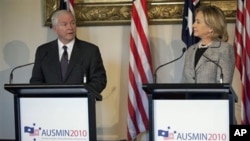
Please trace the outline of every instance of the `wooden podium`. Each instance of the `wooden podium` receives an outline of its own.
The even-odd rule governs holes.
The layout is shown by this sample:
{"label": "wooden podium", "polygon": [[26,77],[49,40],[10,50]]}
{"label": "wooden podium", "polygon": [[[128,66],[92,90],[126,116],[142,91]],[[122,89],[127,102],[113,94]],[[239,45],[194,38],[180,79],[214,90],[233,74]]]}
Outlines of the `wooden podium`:
{"label": "wooden podium", "polygon": [[46,140],[46,141],[51,140],[56,141],[67,140],[71,140],[96,141],[96,113],[95,104],[96,100],[102,100],[102,96],[89,87],[85,84],[77,85],[50,85],[44,84],[40,85],[34,84],[5,84],[4,87],[7,91],[11,92],[14,96],[15,126],[15,132],[16,140],[19,141],[37,140],[41,141]]}
{"label": "wooden podium", "polygon": [[237,102],[237,97],[229,84],[145,84],[142,86],[144,91],[149,94],[149,127],[150,125],[149,134],[149,141],[159,141],[168,139],[173,140],[215,140],[229,140],[229,129],[230,125],[235,123],[234,106],[235,102]]}

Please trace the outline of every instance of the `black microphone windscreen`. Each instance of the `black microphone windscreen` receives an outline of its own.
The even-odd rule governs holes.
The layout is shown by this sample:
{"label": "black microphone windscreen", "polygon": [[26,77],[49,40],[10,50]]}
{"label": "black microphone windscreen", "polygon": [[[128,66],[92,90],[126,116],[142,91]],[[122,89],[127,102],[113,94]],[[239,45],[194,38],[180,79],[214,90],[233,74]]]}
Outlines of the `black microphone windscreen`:
{"label": "black microphone windscreen", "polygon": [[186,50],[186,49],[185,46],[182,50],[183,54]]}

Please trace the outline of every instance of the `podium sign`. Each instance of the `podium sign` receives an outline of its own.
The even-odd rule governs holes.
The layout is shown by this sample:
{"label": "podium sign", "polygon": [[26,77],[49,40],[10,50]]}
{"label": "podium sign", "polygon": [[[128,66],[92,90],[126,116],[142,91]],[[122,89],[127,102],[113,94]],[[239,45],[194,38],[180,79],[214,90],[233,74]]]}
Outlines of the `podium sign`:
{"label": "podium sign", "polygon": [[230,85],[214,84],[146,84],[142,87],[149,95],[149,119],[150,123],[149,136],[150,141],[174,141],[183,140],[181,141],[190,140],[198,140],[229,141],[229,130],[230,124],[234,124],[234,103],[237,98],[231,89]]}
{"label": "podium sign", "polygon": [[154,115],[154,141],[163,141],[167,139],[171,141],[176,140],[209,140],[218,141],[222,140],[224,141],[228,140],[229,136],[229,110],[228,108],[229,104],[228,100],[153,100],[154,107]]}
{"label": "podium sign", "polygon": [[5,84],[5,89],[9,91],[14,94],[15,114],[16,141],[35,141],[33,140],[41,141],[73,141],[96,141],[96,127],[95,102],[102,99],[101,95],[96,93],[96,92],[86,85],[45,85],[23,84]]}
{"label": "podium sign", "polygon": [[86,97],[68,98],[29,98],[23,97],[25,98],[20,98],[20,117],[23,117],[20,119],[21,135],[21,141],[31,141],[35,139],[38,141],[52,141],[50,140],[57,141],[65,140],[84,141],[89,140],[89,129],[88,116],[88,102]]}

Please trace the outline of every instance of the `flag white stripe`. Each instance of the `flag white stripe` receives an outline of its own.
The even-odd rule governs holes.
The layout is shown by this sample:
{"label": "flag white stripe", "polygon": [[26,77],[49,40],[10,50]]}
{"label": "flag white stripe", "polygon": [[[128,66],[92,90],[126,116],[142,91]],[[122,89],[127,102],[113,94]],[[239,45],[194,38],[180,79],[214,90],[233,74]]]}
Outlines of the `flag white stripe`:
{"label": "flag white stripe", "polygon": [[[131,68],[133,72],[136,79],[136,84],[138,84],[140,85],[137,85],[137,90],[138,88],[143,103],[142,102],[144,109],[147,109],[148,107],[148,103],[144,102],[143,101],[147,101],[147,97],[146,93],[142,90],[142,88],[140,84],[141,84],[142,84],[142,79],[140,74],[137,68],[136,64],[132,63]],[[132,106],[133,104],[134,109],[138,109],[137,104],[136,98],[135,95],[136,95],[130,82],[129,83],[129,87],[130,85],[129,93],[132,95],[129,95],[129,96],[131,100]],[[140,131],[141,130],[145,130],[145,127],[142,121],[141,115],[139,113],[138,115],[137,122],[139,126]],[[133,53],[130,50],[130,62],[137,62],[133,59],[135,58]],[[141,45],[137,45],[137,49],[139,49],[138,51],[140,52],[140,47],[142,47],[142,45],[140,44]],[[142,53],[143,55],[139,56],[142,58],[146,56]],[[145,110],[147,114],[148,116],[148,110]],[[140,43],[142,42],[136,41],[134,42]],[[142,50],[144,48],[141,48],[141,49]],[[146,60],[148,59],[143,58]]]}
{"label": "flag white stripe", "polygon": [[[148,61],[146,54],[144,51],[145,51],[143,47],[142,42],[138,33],[138,32],[136,28],[133,28],[133,29],[131,34],[136,44],[137,50],[140,55],[141,60],[143,65],[144,71],[144,72],[151,71],[148,73],[152,74],[150,67],[148,64],[151,64]],[[147,76],[147,80],[151,81],[151,83],[153,79],[152,75],[145,75]],[[133,26],[135,27],[134,20],[131,20],[132,27]],[[130,53],[132,54],[131,51]],[[130,60],[133,61],[135,60]]]}
{"label": "flag white stripe", "polygon": [[146,9],[146,0],[136,0],[132,3],[131,26],[131,32],[130,36],[131,40],[130,42],[131,48],[130,46],[129,71],[129,94],[128,98],[129,102],[128,109],[129,113],[127,121],[128,133],[128,139],[129,141],[135,138],[138,134],[147,130],[148,126],[148,99],[147,95],[142,88],[142,84],[146,82],[147,83],[152,82],[153,79],[151,67],[151,59],[148,47],[149,43],[148,34],[147,14]]}
{"label": "flag white stripe", "polygon": [[245,0],[238,0],[237,11],[236,26],[235,31],[236,29],[236,34],[234,42],[234,47],[236,51],[238,62],[236,59],[236,66],[239,70],[241,75],[241,81],[243,89],[242,93],[241,104],[242,108],[241,109],[241,119],[243,124],[250,124],[250,104],[249,100],[250,96],[249,84],[250,78],[250,70],[249,49],[249,45],[250,45],[249,41],[250,35],[249,37],[250,31],[250,26],[249,28],[250,23],[249,10],[250,7],[246,7],[249,6],[249,1]]}

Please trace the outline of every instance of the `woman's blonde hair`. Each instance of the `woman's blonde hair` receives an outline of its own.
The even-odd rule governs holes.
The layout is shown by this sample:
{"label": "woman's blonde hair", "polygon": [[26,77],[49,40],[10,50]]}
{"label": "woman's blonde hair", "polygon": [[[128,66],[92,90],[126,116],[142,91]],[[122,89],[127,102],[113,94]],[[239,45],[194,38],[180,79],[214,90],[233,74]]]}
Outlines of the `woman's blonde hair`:
{"label": "woman's blonde hair", "polygon": [[205,23],[211,28],[212,28],[212,31],[211,36],[212,40],[215,40],[228,41],[228,38],[227,25],[225,16],[222,10],[219,8],[215,6],[210,5],[206,5],[204,6],[200,6],[200,7],[196,9],[196,13],[198,12],[202,12],[204,19]]}

